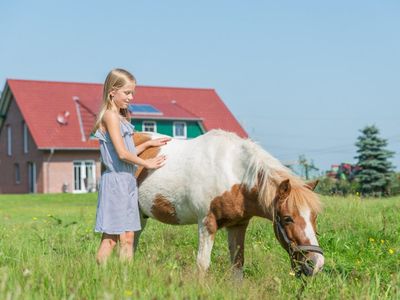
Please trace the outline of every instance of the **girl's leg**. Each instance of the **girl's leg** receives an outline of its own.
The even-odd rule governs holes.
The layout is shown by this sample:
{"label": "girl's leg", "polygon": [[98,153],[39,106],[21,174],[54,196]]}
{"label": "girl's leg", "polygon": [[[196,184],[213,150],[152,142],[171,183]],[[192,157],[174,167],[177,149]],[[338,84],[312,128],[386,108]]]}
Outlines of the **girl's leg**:
{"label": "girl's leg", "polygon": [[112,235],[105,233],[103,233],[100,245],[97,253],[97,257],[96,260],[98,264],[105,264],[113,249],[117,243],[118,239],[118,235]]}
{"label": "girl's leg", "polygon": [[120,239],[120,259],[124,261],[131,261],[133,256],[134,235],[134,231],[127,231],[124,233],[120,234],[119,241]]}

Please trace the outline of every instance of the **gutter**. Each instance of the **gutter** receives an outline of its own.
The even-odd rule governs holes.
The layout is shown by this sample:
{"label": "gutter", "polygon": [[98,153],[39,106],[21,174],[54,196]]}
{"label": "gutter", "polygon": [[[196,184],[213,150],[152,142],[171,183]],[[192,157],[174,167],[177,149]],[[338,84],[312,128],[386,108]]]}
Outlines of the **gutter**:
{"label": "gutter", "polygon": [[49,193],[50,185],[50,166],[49,164],[51,159],[54,154],[54,148],[51,148],[50,150],[50,154],[47,160],[47,176],[46,180],[47,182],[46,181],[47,188],[46,186],[47,193]]}

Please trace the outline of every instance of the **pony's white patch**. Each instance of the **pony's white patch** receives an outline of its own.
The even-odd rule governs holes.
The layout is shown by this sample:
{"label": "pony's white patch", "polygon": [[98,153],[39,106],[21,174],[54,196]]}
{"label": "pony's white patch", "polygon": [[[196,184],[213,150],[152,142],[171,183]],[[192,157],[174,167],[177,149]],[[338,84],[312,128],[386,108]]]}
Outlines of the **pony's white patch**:
{"label": "pony's white patch", "polygon": [[[245,161],[247,157],[242,156],[240,144],[244,141],[238,137],[228,133],[223,134],[219,132],[210,132],[193,140],[183,140],[173,139],[166,145],[161,148],[160,154],[168,156],[165,166],[155,171],[150,171],[148,176],[139,189],[139,200],[141,208],[145,214],[152,217],[151,210],[152,200],[158,192],[170,200],[176,211],[180,224],[194,224],[207,215],[212,200],[216,197],[231,189],[233,185],[241,183],[247,165]],[[154,138],[159,136],[150,135]]]}
{"label": "pony's white patch", "polygon": [[[300,214],[303,218],[306,224],[304,231],[304,232],[306,236],[309,240],[311,245],[314,245],[319,246],[314,229],[311,222],[311,214],[310,209],[303,208],[300,212]],[[314,273],[318,272],[322,267],[324,264],[324,256],[318,253],[312,253],[312,258],[315,264]]]}

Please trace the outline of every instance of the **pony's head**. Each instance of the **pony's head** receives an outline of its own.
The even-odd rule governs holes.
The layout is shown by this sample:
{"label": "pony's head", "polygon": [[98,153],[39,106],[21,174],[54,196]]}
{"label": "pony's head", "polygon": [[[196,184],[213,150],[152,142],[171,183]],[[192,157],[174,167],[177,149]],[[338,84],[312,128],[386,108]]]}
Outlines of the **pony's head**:
{"label": "pony's head", "polygon": [[303,274],[309,276],[315,275],[324,266],[324,258],[322,249],[319,246],[316,236],[316,221],[319,210],[319,201],[316,195],[313,191],[318,182],[309,183],[304,185],[298,185],[297,181],[292,187],[290,179],[285,179],[277,187],[275,197],[272,204],[274,230],[276,237],[282,246],[289,254],[292,266],[297,275]]}

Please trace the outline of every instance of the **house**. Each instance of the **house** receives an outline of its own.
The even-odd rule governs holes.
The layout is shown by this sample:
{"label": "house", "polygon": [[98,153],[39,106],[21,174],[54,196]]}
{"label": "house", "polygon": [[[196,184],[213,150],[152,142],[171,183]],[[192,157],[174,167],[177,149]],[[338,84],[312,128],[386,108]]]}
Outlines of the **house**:
{"label": "house", "polygon": [[[7,79],[0,100],[0,193],[50,193],[69,192],[78,193],[95,191],[100,175],[99,146],[97,139],[91,138],[92,129],[102,100],[102,84]],[[243,137],[247,137],[246,133],[213,89],[159,87],[149,86],[137,86],[134,101],[129,107],[133,123],[138,131],[153,131],[184,139],[193,138],[215,128],[219,128],[234,132]]]}
{"label": "house", "polygon": [[337,164],[331,165],[331,169],[327,171],[326,172],[326,176],[332,178],[340,180],[344,180],[353,181],[358,172],[361,170],[361,167],[350,163],[342,163],[338,165]]}

